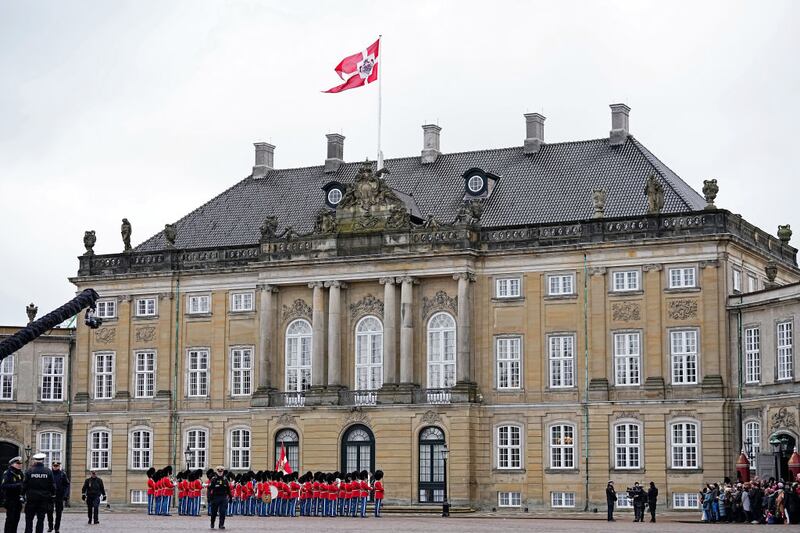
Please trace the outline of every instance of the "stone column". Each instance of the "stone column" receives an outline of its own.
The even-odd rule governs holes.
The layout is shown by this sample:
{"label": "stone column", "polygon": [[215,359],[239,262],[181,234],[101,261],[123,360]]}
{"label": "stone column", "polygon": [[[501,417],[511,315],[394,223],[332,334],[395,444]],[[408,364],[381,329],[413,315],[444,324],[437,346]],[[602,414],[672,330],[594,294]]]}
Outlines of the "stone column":
{"label": "stone column", "polygon": [[328,334],[328,365],[327,382],[328,386],[341,386],[341,289],[346,288],[345,284],[339,281],[330,281],[325,283],[325,287],[329,287]]}
{"label": "stone column", "polygon": [[415,282],[414,278],[406,276],[398,279],[401,283],[401,326],[400,349],[400,382],[406,384],[413,383],[413,340],[414,336],[413,313],[413,285]]}
{"label": "stone column", "polygon": [[474,274],[467,272],[452,275],[458,282],[458,301],[457,308],[458,312],[457,331],[457,383],[471,383],[470,356],[471,326],[471,288],[470,284],[475,280]]}
{"label": "stone column", "polygon": [[312,308],[312,386],[325,386],[324,364],[325,344],[325,329],[324,318],[325,320],[323,282],[309,283],[309,287],[313,289]]}
{"label": "stone column", "polygon": [[258,363],[259,377],[257,393],[265,393],[271,386],[271,360],[273,356],[273,341],[275,333],[275,320],[276,314],[275,310],[277,287],[267,284],[259,285],[260,293],[259,327],[258,344]]}
{"label": "stone column", "polygon": [[384,384],[393,384],[397,383],[397,366],[396,343],[397,326],[396,307],[396,290],[395,286],[396,280],[392,277],[386,277],[379,280],[380,283],[384,285],[384,311],[383,344]]}

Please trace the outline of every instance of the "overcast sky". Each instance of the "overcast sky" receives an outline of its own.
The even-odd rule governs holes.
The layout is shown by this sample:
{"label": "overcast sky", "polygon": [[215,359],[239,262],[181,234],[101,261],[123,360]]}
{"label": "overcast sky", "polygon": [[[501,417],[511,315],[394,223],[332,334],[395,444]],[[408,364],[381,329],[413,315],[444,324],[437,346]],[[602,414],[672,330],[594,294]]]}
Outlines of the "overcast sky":
{"label": "overcast sky", "polygon": [[76,274],[85,229],[97,230],[96,254],[121,252],[120,221],[125,216],[132,222],[134,246],[250,174],[254,141],[276,144],[276,168],[318,165],[325,161],[325,133],[344,133],[346,161],[376,157],[376,85],[333,95],[319,92],[338,83],[333,68],[341,58],[366,47],[382,32],[383,150],[387,158],[420,154],[423,122],[441,124],[443,152],[522,145],[525,112],[538,111],[546,116],[545,140],[553,142],[607,137],[610,126],[609,103],[624,102],[631,106],[630,131],[695,189],[701,190],[703,179],[718,178],[720,189],[717,203],[773,234],[778,224],[792,223],[799,232],[797,159],[800,118],[800,2],[669,2],[337,1],[69,1],[3,0],[0,4],[0,262],[0,324],[25,324],[24,306],[33,300],[43,315],[72,297],[75,289],[66,278]]}

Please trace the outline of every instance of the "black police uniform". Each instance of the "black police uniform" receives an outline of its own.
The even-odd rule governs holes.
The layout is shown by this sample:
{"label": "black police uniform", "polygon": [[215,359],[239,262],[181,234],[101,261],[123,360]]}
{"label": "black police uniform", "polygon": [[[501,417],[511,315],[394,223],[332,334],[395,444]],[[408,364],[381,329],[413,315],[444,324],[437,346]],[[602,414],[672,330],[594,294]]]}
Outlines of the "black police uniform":
{"label": "black police uniform", "polygon": [[98,477],[90,477],[85,480],[82,489],[82,498],[87,504],[88,523],[98,524],[99,505],[101,497],[105,496],[105,491],[103,481]]}
{"label": "black police uniform", "polygon": [[4,496],[6,511],[4,533],[16,533],[21,516],[22,504],[23,484],[24,476],[21,470],[9,466],[3,475],[1,488]]}
{"label": "black police uniform", "polygon": [[25,533],[33,533],[33,523],[35,517],[36,519],[36,533],[43,533],[45,520],[45,516],[55,494],[55,486],[52,471],[40,463],[36,463],[25,473],[23,487],[26,500],[25,508],[26,522]]}
{"label": "black police uniform", "polygon": [[224,525],[227,511],[228,501],[231,496],[231,490],[228,481],[222,476],[217,475],[212,478],[208,487],[207,497],[211,508],[211,527],[213,530],[217,516],[219,514],[219,525],[220,529],[225,529]]}
{"label": "black police uniform", "polygon": [[[55,529],[56,533],[59,532],[64,503],[68,497],[69,493],[70,481],[68,477],[64,471],[60,469],[57,471],[53,469],[53,473],[55,488],[55,494],[54,505],[48,508],[47,517],[49,530]],[[55,523],[53,519],[53,511],[55,511]]]}

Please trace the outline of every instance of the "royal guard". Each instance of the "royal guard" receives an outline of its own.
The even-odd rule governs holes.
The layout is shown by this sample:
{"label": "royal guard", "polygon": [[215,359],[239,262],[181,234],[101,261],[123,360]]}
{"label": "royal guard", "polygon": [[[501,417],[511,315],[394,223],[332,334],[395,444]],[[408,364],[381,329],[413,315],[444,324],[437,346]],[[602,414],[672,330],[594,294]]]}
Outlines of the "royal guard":
{"label": "royal guard", "polygon": [[255,473],[255,489],[256,509],[256,513],[258,517],[264,516],[263,511],[263,500],[262,500],[264,493],[263,488],[262,473],[263,472],[259,471]]}
{"label": "royal guard", "polygon": [[227,511],[227,515],[231,516],[235,513],[236,503],[238,499],[238,490],[237,477],[232,472],[228,472],[227,477],[228,481],[231,491],[231,496],[228,501]]}
{"label": "royal guard", "polygon": [[355,471],[351,474],[353,479],[351,486],[352,486],[351,509],[351,517],[355,517],[359,509],[360,505],[360,473]]}
{"label": "royal guard", "polygon": [[171,516],[170,514],[172,499],[174,495],[174,490],[175,486],[171,477],[173,471],[171,466],[167,466],[165,469],[164,486],[165,496],[164,494],[163,512],[163,516]]}
{"label": "royal guard", "polygon": [[164,474],[162,470],[155,471],[154,478],[155,510],[155,515],[161,515],[162,513],[164,494],[164,483],[163,485]]}
{"label": "royal guard", "polygon": [[321,472],[315,472],[313,476],[312,487],[312,495],[311,512],[311,516],[319,516],[320,512],[320,480]]}
{"label": "royal guard", "polygon": [[375,482],[374,483],[374,491],[375,507],[374,514],[376,518],[381,518],[381,510],[382,504],[384,497],[384,486],[382,481],[384,474],[382,470],[377,470],[374,475]]}
{"label": "royal guard", "polygon": [[289,516],[292,517],[296,517],[297,508],[297,504],[300,494],[300,490],[301,486],[298,481],[298,475],[295,471],[294,473],[290,474],[290,478],[289,487],[290,493]]}
{"label": "royal guard", "polygon": [[360,475],[360,517],[365,519],[366,515],[366,508],[370,490],[369,480],[369,473],[365,470],[363,470]]}
{"label": "royal guard", "polygon": [[191,516],[199,516],[200,510],[200,504],[203,485],[201,480],[203,473],[201,469],[198,469],[193,472],[190,488],[192,500],[192,507]]}
{"label": "royal guard", "polygon": [[251,474],[249,471],[248,473],[243,475],[242,481],[243,485],[242,490],[242,495],[241,502],[242,510],[241,514],[245,516],[252,516],[251,506],[253,502],[253,494],[254,492]]}
{"label": "royal guard", "polygon": [[151,466],[147,471],[147,505],[148,515],[155,515],[155,485],[154,476],[156,471],[155,468]]}
{"label": "royal guard", "polygon": [[184,472],[178,472],[176,476],[176,483],[178,491],[178,515],[183,517],[184,513],[184,509],[186,494],[186,483],[184,479]]}
{"label": "royal guard", "polygon": [[337,473],[337,478],[335,482],[338,488],[337,497],[337,515],[341,516],[343,515],[346,492],[345,482],[342,478],[345,476],[341,473]]}

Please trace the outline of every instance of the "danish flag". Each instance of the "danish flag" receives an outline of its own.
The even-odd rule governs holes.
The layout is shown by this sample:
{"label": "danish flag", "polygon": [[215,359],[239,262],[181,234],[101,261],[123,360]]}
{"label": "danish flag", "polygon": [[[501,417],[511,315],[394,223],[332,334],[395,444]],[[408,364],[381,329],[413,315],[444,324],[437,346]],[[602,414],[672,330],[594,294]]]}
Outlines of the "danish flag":
{"label": "danish flag", "polygon": [[363,51],[349,56],[345,58],[335,67],[335,71],[346,82],[323,92],[330,93],[338,93],[350,89],[363,86],[378,80],[379,52],[380,38]]}
{"label": "danish flag", "polygon": [[285,474],[291,474],[293,471],[290,465],[286,456],[285,448],[283,442],[281,442],[281,450],[280,457],[276,464],[275,470],[283,472]]}

